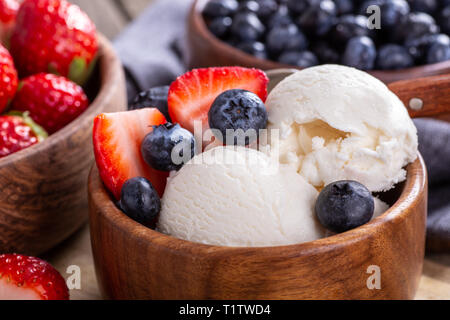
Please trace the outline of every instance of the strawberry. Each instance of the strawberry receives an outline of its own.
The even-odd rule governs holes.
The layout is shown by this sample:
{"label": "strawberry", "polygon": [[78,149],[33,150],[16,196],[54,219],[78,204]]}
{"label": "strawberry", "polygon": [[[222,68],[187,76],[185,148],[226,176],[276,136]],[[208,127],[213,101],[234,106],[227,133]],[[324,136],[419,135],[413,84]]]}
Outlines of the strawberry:
{"label": "strawberry", "polygon": [[25,0],[20,7],[16,20],[16,24],[11,39],[11,52],[15,59],[21,77],[43,72],[49,72],[64,76],[80,84],[84,83],[93,67],[98,50],[98,43],[96,35],[96,27],[86,14],[78,6],[70,4],[67,0]]}
{"label": "strawberry", "polygon": [[24,79],[20,82],[18,90],[12,104],[12,109],[20,111],[28,111],[32,119],[42,126],[51,134],[59,130],[71,122],[87,109],[89,102],[82,88],[75,83],[65,78],[51,74],[40,73]]}
{"label": "strawberry", "polygon": [[13,60],[7,49],[0,45],[0,113],[2,113],[7,107],[14,96],[16,92],[18,85],[18,77],[17,72],[15,68]]}
{"label": "strawberry", "polygon": [[201,121],[204,129],[208,127],[208,112],[215,99],[223,92],[232,89],[242,89],[250,91],[258,95],[264,102],[267,97],[267,91],[268,79],[265,73],[261,70],[238,67],[215,67],[217,68],[195,69],[181,76],[170,86],[168,98],[169,112],[171,119],[185,128],[193,132],[194,128],[194,121]]}
{"label": "strawberry", "polygon": [[29,147],[45,139],[47,135],[44,129],[39,126],[29,117],[27,113],[22,114],[20,113],[12,113],[9,115],[0,116],[0,158],[4,157]]}
{"label": "strawberry", "polygon": [[69,294],[67,286],[62,276],[48,263],[40,259],[32,257],[14,254],[4,254],[0,256],[0,300],[69,300]]}
{"label": "strawberry", "polygon": [[19,3],[15,0],[0,0],[0,41],[7,46],[9,45],[9,39],[15,24],[16,17],[19,7]]}
{"label": "strawberry", "polygon": [[105,185],[117,199],[120,199],[122,185],[128,180],[135,177],[144,177],[149,180],[161,196],[164,191],[167,174],[153,169],[146,164],[141,154],[141,144],[145,137],[151,130],[153,126],[164,124],[167,121],[160,111],[155,108],[147,108],[132,111],[97,115],[94,121],[93,137],[94,151],[97,165],[101,177]]}

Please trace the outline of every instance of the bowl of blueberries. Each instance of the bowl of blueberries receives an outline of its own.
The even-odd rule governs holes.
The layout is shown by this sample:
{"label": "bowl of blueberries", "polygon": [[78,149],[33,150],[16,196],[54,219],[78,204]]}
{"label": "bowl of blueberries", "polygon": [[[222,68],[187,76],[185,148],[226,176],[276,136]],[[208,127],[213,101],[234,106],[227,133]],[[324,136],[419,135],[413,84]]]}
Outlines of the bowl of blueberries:
{"label": "bowl of blueberries", "polygon": [[400,80],[449,73],[450,69],[450,0],[196,0],[190,13],[188,38],[189,66],[193,68],[215,65],[237,65],[260,68],[265,70],[290,67],[301,69],[320,64],[343,64],[367,71],[387,83]]}

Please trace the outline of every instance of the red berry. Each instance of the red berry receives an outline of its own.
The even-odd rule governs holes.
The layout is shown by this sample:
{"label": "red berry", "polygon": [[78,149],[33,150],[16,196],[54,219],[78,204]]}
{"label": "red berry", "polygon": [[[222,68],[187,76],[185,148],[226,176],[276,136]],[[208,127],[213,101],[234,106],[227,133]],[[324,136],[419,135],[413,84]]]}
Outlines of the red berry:
{"label": "red berry", "polygon": [[0,256],[0,300],[69,300],[69,294],[67,286],[62,276],[48,263],[40,259],[32,257],[14,254],[5,254]]}
{"label": "red berry", "polygon": [[42,72],[49,72],[64,76],[80,84],[85,81],[91,69],[98,51],[98,44],[95,26],[86,14],[77,6],[71,4],[65,0],[25,0],[20,7],[16,21],[16,25],[11,38],[11,52],[15,59],[19,72],[22,77]]}
{"label": "red berry", "polygon": [[15,21],[16,16],[20,5],[19,5],[18,1],[14,0],[0,0],[0,22],[4,24],[8,24],[14,21]]}
{"label": "red berry", "polygon": [[98,115],[94,121],[93,136],[94,152],[99,173],[103,181],[106,186],[118,200],[120,197],[122,186],[127,180],[137,177],[143,177],[148,179],[162,197],[168,173],[155,170],[146,164],[141,154],[141,144],[147,134],[151,132],[152,127],[166,123],[166,120],[160,111],[155,108],[146,108],[137,110],[125,112],[102,114]]}
{"label": "red berry", "polygon": [[250,91],[258,95],[264,102],[267,97],[267,89],[268,79],[266,75],[263,71],[256,69],[250,69],[239,67],[221,67],[217,68],[195,69],[181,76],[171,85],[168,98],[169,112],[172,120],[193,133],[194,127],[194,121],[201,121],[205,129],[208,125],[208,113],[211,106],[215,99],[223,92],[232,89],[242,89]]}
{"label": "red berry", "polygon": [[15,68],[13,60],[7,49],[0,45],[0,114],[4,111],[14,96],[16,92],[18,84],[18,77],[17,72]]}
{"label": "red berry", "polygon": [[65,78],[51,74],[46,74],[42,73],[23,79],[20,83],[17,93],[13,101],[12,108],[19,111],[28,111],[32,119],[42,126],[51,134],[61,129],[71,122],[87,109],[89,102],[82,88],[73,82]]}

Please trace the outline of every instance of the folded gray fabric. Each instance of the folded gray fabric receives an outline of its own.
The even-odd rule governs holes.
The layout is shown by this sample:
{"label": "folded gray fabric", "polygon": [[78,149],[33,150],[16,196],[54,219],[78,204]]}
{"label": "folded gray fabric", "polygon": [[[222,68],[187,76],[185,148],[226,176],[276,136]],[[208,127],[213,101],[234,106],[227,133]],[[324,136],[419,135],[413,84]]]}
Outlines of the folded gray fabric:
{"label": "folded gray fabric", "polygon": [[[160,0],[151,6],[116,39],[115,46],[121,58],[127,73],[129,99],[133,98],[138,92],[154,86],[168,84],[185,71],[180,45],[185,38],[186,28],[186,19],[192,0]],[[450,124],[441,121],[420,119],[415,121],[419,134],[420,150],[428,167],[430,183],[429,216],[429,234],[435,234],[442,235],[444,241],[450,242]]]}

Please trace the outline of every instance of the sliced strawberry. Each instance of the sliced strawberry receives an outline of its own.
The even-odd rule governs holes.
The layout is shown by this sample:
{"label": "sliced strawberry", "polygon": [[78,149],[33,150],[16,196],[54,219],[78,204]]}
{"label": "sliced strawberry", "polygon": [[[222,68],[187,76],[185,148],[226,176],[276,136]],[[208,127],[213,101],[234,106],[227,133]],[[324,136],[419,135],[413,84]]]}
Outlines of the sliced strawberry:
{"label": "sliced strawberry", "polygon": [[240,67],[214,67],[216,68],[195,69],[181,76],[171,85],[168,97],[169,113],[173,121],[192,132],[194,131],[194,121],[201,121],[203,128],[208,128],[208,113],[211,106],[215,99],[223,92],[232,89],[242,89],[250,91],[258,95],[264,102],[267,97],[267,91],[268,79],[266,75],[263,71],[256,69],[251,69]]}
{"label": "sliced strawberry", "polygon": [[0,300],[69,300],[69,294],[67,286],[63,277],[49,263],[37,258],[14,254],[4,254],[0,256]]}
{"label": "sliced strawberry", "polygon": [[151,130],[151,126],[165,124],[166,120],[162,113],[155,108],[147,108],[132,111],[97,115],[94,121],[93,138],[95,158],[100,175],[107,188],[112,192],[116,199],[120,199],[122,185],[129,179],[136,177],[145,177],[150,181],[158,192],[161,197],[163,194],[168,173],[157,171],[146,164],[141,155],[141,144],[144,138]]}

